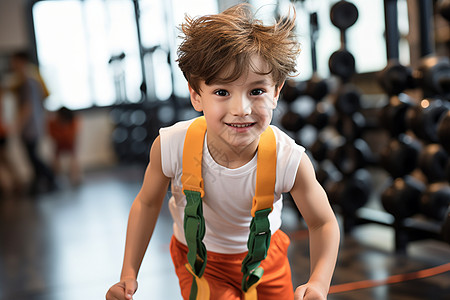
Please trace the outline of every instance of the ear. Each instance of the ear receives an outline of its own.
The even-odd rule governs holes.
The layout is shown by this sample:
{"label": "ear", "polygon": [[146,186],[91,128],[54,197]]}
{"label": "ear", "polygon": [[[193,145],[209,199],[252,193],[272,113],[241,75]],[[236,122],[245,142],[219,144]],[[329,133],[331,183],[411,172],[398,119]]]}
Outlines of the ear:
{"label": "ear", "polygon": [[201,112],[203,111],[201,97],[202,96],[198,93],[188,84],[188,85],[190,96],[191,103],[193,107],[196,111]]}

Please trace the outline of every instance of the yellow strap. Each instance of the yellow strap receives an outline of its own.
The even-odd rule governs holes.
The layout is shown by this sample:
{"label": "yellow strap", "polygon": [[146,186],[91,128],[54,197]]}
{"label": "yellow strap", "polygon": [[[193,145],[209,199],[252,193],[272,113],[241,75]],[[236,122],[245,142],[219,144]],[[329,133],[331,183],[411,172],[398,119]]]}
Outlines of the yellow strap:
{"label": "yellow strap", "polygon": [[276,139],[272,129],[270,126],[261,134],[258,148],[256,185],[255,194],[253,200],[251,213],[254,218],[255,212],[264,209],[273,208],[276,174],[276,162],[277,158],[276,147]]}
{"label": "yellow strap", "polygon": [[200,277],[198,277],[192,269],[191,265],[188,263],[184,265],[190,274],[191,273],[193,276],[197,286],[197,293],[196,300],[209,300],[210,298],[210,292],[209,285],[205,277],[204,276]]}
{"label": "yellow strap", "polygon": [[[277,159],[275,134],[269,125],[268,128],[261,134],[258,149],[256,186],[255,195],[252,201],[252,206],[251,215],[255,218],[255,212],[264,209],[273,208],[276,174],[276,161]],[[190,190],[200,192],[202,198],[204,195],[204,189],[203,180],[201,172],[203,147],[206,130],[206,122],[203,116],[194,120],[188,128],[184,144],[183,153],[183,171],[181,180],[183,185],[183,190]],[[200,278],[196,276],[189,264],[185,266],[194,277],[196,281],[198,289],[197,300],[209,300],[209,285],[204,277]],[[256,288],[260,281],[252,285],[245,294],[245,300],[257,300],[257,295]]]}
{"label": "yellow strap", "polygon": [[252,285],[248,290],[248,291],[244,293],[244,300],[256,300],[258,299],[257,295],[257,291],[256,288],[260,282],[259,280],[258,282]]}
{"label": "yellow strap", "polygon": [[186,134],[183,151],[182,172],[181,182],[183,186],[183,190],[188,190],[200,192],[202,198],[204,195],[204,188],[201,170],[203,147],[206,130],[206,122],[203,116],[194,120],[189,127]]}

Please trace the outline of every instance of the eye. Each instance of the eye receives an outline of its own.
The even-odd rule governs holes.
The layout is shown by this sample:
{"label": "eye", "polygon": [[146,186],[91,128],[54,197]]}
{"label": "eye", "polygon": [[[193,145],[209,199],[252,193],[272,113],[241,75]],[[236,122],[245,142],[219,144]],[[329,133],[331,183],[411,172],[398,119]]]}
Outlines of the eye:
{"label": "eye", "polygon": [[258,96],[263,94],[266,92],[262,89],[255,89],[253,90],[249,93],[253,96]]}
{"label": "eye", "polygon": [[224,90],[220,89],[222,90],[218,90],[213,93],[215,94],[222,97],[228,96],[230,94],[225,90]]}

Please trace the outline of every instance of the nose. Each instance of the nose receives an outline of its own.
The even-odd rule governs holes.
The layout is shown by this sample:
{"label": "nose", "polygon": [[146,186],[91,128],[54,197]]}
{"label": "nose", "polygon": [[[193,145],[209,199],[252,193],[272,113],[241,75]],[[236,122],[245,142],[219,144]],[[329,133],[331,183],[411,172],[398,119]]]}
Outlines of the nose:
{"label": "nose", "polygon": [[231,99],[230,104],[230,113],[235,116],[245,116],[251,114],[252,108],[251,106],[251,102],[246,95],[236,95]]}

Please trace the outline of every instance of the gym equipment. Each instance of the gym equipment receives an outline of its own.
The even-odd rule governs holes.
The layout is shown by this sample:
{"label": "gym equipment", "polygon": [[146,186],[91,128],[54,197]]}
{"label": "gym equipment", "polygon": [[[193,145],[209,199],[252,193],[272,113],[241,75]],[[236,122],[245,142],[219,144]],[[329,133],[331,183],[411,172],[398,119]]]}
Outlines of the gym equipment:
{"label": "gym equipment", "polygon": [[413,104],[412,99],[405,94],[402,93],[397,96],[391,96],[388,104],[380,110],[379,119],[379,127],[385,128],[392,137],[396,137],[401,134],[406,132],[407,128],[406,123],[406,114],[408,110]]}
{"label": "gym equipment", "polygon": [[327,158],[327,154],[329,149],[329,145],[327,141],[326,141],[322,138],[318,137],[313,144],[309,147],[309,151],[310,151],[315,160],[321,162]]}
{"label": "gym equipment", "polygon": [[341,209],[344,215],[353,215],[356,211],[367,203],[372,189],[372,179],[370,173],[364,169],[358,169],[349,176],[344,177],[339,181],[332,183],[327,190],[330,199],[330,203],[338,205]]}
{"label": "gym equipment", "polygon": [[337,131],[348,141],[353,141],[360,138],[363,132],[366,125],[366,120],[361,113],[355,113],[351,115],[345,115],[341,116],[336,120],[335,125]]}
{"label": "gym equipment", "polygon": [[419,213],[420,198],[425,189],[425,184],[411,176],[407,175],[407,176],[393,180],[389,186],[381,193],[381,201],[384,209],[398,220],[413,216],[415,214]]}
{"label": "gym equipment", "polygon": [[350,115],[360,110],[361,106],[361,92],[354,86],[350,84],[346,84],[341,86],[336,95],[334,102],[335,107],[338,112],[344,115]]}
{"label": "gym equipment", "polygon": [[420,211],[426,216],[433,219],[441,222],[445,219],[446,213],[448,208],[450,204],[450,185],[446,182],[436,182],[428,185],[426,189],[422,195],[420,203]]}
{"label": "gym equipment", "polygon": [[447,57],[430,56],[422,58],[419,68],[414,72],[414,78],[418,86],[423,89],[424,97],[444,97],[444,99],[450,100],[450,59]]}
{"label": "gym equipment", "polygon": [[335,3],[331,8],[330,13],[330,17],[332,24],[338,28],[343,31],[355,24],[358,18],[358,11],[355,5],[347,1],[342,0]]}
{"label": "gym equipment", "polygon": [[380,165],[394,178],[402,177],[412,172],[417,166],[418,159],[421,148],[420,143],[416,140],[405,134],[401,134],[395,139],[391,139],[388,146],[383,149],[380,154]]}
{"label": "gym equipment", "polygon": [[328,125],[329,125],[331,119],[334,113],[334,109],[327,103],[323,101],[316,103],[315,109],[311,112],[311,113],[306,119],[306,123],[313,125],[316,129],[320,130],[324,128]]}
{"label": "gym equipment", "polygon": [[304,94],[305,87],[305,83],[301,82],[297,82],[291,79],[290,80],[286,80],[281,92],[282,99],[288,103],[292,103],[293,102],[299,97]]}
{"label": "gym equipment", "polygon": [[407,90],[415,87],[415,82],[412,73],[412,69],[408,67],[402,65],[396,60],[391,59],[383,70],[377,74],[377,78],[380,85],[386,93],[390,96],[397,95]]}
{"label": "gym equipment", "polygon": [[418,161],[418,165],[421,170],[427,178],[429,183],[437,182],[446,180],[446,167],[449,160],[449,156],[439,144],[430,144],[426,145],[420,153]]}
{"label": "gym equipment", "polygon": [[317,102],[321,100],[327,95],[329,91],[328,84],[325,79],[320,78],[315,72],[312,77],[306,82],[305,91],[304,91],[306,95],[310,96],[312,98]]}
{"label": "gym equipment", "polygon": [[362,168],[366,166],[368,162],[373,161],[373,155],[370,148],[365,141],[361,139],[356,140],[351,142],[344,143],[343,145],[339,146],[334,149],[329,151],[329,157],[336,167],[342,174],[346,175],[350,175]]}
{"label": "gym equipment", "polygon": [[280,121],[281,125],[287,130],[289,131],[296,132],[300,130],[305,125],[305,121],[301,115],[295,112],[288,110],[282,117]]}
{"label": "gym equipment", "polygon": [[331,73],[341,78],[346,83],[356,71],[355,63],[355,59],[353,55],[349,51],[344,48],[340,48],[342,49],[333,52],[329,59],[329,68]]}
{"label": "gym equipment", "polygon": [[450,110],[448,110],[441,118],[438,125],[437,133],[439,142],[447,152],[450,156]]}
{"label": "gym equipment", "polygon": [[434,143],[438,142],[438,135],[437,130],[439,123],[440,119],[446,114],[449,109],[448,104],[439,99],[431,100],[427,99],[423,99],[419,105],[411,107],[406,114],[406,123],[408,128],[412,130],[415,135],[426,142]]}
{"label": "gym equipment", "polygon": [[358,11],[355,5],[345,0],[338,1],[331,7],[330,16],[331,22],[340,30],[341,44],[341,48],[330,55],[329,62],[329,68],[331,73],[341,78],[343,82],[347,82],[355,72],[355,61],[354,57],[346,48],[346,30],[354,24],[355,24],[358,18]]}

